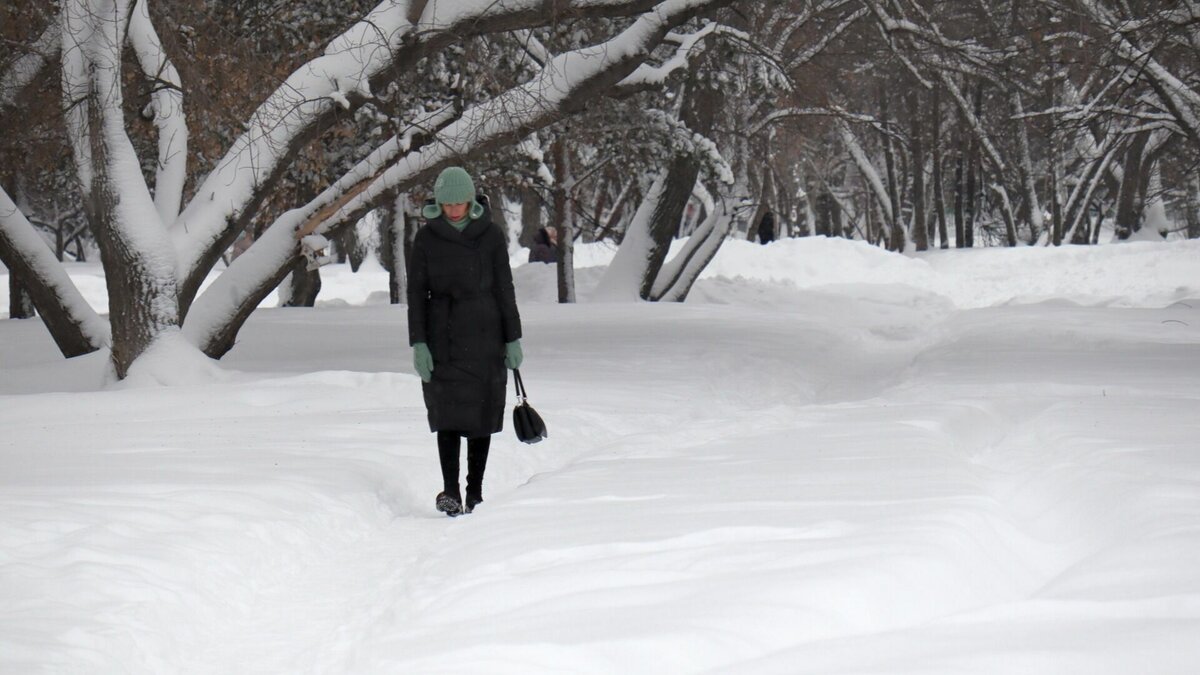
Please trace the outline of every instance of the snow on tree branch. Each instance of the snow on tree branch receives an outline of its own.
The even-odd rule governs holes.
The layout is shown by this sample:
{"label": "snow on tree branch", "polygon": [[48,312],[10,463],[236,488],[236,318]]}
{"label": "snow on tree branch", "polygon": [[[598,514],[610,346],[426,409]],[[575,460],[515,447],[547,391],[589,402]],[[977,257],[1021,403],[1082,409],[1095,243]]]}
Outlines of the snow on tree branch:
{"label": "snow on tree branch", "polygon": [[[670,30],[701,11],[727,4],[729,0],[666,0],[644,14],[622,32],[605,42],[554,56],[530,81],[471,107],[417,151],[406,154],[364,188],[359,188],[314,232],[321,233],[356,219],[395,194],[433,176],[436,172],[458,158],[515,141],[555,121],[567,112],[606,92],[644,61]],[[312,212],[302,208],[285,213],[268,228],[266,235],[232,263],[227,272],[194,303],[185,326],[185,335],[210,354],[227,347],[228,335],[221,335],[231,316],[246,315],[284,274],[295,253],[295,232]],[[606,2],[601,5],[610,9],[622,3]]]}
{"label": "snow on tree branch", "polygon": [[[41,303],[39,309],[48,322],[58,320],[74,325],[93,350],[111,344],[110,327],[85,300],[44,240],[6,192],[0,187],[0,257],[8,268],[21,274],[27,285],[41,287],[58,298],[56,303]],[[66,315],[58,318],[52,314],[60,306]],[[59,338],[59,331],[51,331],[52,337]]]}
{"label": "snow on tree branch", "polygon": [[147,0],[138,0],[130,19],[128,38],[144,75],[154,84],[148,111],[152,114],[158,137],[157,173],[154,186],[155,206],[163,223],[172,223],[178,216],[186,177],[188,130],[184,113],[182,84],[178,73],[168,57],[151,20]]}
{"label": "snow on tree branch", "polygon": [[677,71],[687,68],[691,57],[701,40],[714,32],[717,26],[715,22],[706,22],[705,26],[695,32],[680,36],[673,36],[673,41],[679,45],[673,54],[660,65],[654,66],[643,63],[631,74],[618,83],[617,88],[624,90],[641,90],[662,86],[670,75]]}
{"label": "snow on tree branch", "polygon": [[[323,55],[300,66],[251,116],[245,133],[237,139],[177,219],[173,234],[180,261],[181,275],[194,281],[204,261],[215,260],[221,242],[246,223],[248,208],[263,196],[279,174],[282,161],[310,138],[321,121],[349,102],[350,96],[368,98],[372,80],[387,77],[394,68],[469,36],[526,28],[544,23],[548,9],[544,0],[484,0],[423,2],[419,0],[384,0],[360,21],[332,41]],[[560,17],[614,17],[647,10],[670,14],[681,0],[580,0],[554,3],[553,12]],[[686,0],[687,8],[711,4],[702,0]]]}
{"label": "snow on tree branch", "polygon": [[857,137],[846,120],[838,119],[836,125],[840,136],[847,150],[851,155],[860,171],[867,180],[872,189],[881,208],[885,215],[885,219],[889,222],[893,219],[891,198],[880,176],[863,149]]}

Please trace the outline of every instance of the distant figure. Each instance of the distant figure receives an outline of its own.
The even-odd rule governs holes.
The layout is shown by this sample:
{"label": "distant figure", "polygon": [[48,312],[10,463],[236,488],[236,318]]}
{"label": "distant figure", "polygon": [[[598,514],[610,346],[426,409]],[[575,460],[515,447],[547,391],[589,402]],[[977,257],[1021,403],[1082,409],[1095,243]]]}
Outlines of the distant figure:
{"label": "distant figure", "polygon": [[768,209],[764,214],[759,224],[758,233],[759,242],[764,246],[775,239],[775,220],[772,212]]}
{"label": "distant figure", "polygon": [[557,263],[557,244],[556,229],[552,226],[547,227],[539,228],[534,235],[534,241],[529,254],[529,262]]}

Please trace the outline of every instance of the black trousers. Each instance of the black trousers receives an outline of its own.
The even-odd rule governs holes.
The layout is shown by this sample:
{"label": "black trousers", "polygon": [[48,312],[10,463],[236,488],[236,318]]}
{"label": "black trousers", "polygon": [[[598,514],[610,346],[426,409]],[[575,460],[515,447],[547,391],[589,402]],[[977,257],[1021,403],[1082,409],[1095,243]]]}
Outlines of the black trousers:
{"label": "black trousers", "polygon": [[[444,484],[444,492],[461,498],[459,483],[461,443],[462,434],[452,431],[438,431],[437,436],[440,461]],[[490,447],[491,435],[475,438],[469,438],[467,442],[468,452],[467,494],[482,498],[482,484]]]}

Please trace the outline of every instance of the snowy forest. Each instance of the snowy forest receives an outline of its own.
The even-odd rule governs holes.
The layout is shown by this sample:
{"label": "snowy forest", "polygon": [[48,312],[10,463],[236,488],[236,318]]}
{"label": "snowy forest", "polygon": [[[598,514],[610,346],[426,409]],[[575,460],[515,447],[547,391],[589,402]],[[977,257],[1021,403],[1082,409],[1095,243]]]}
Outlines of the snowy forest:
{"label": "snowy forest", "polygon": [[[0,259],[10,271],[10,316],[40,316],[67,357],[110,346],[118,378],[157,338],[181,336],[213,359],[229,351],[249,313],[282,284],[288,305],[312,305],[320,288],[320,271],[310,262],[331,254],[356,264],[371,250],[392,269],[391,296],[403,297],[405,250],[432,177],[448,164],[468,164],[523,246],[543,224],[557,227],[559,301],[574,302],[574,242],[610,241],[623,247],[601,289],[607,296],[680,301],[725,239],[755,237],[764,212],[774,213],[782,237],[821,235],[863,240],[895,252],[957,247],[1093,244],[1111,239],[1200,237],[1200,8],[1193,3],[1063,0],[933,3],[900,0],[761,2],[714,0],[282,2],[67,0],[7,3],[0,11]],[[61,264],[98,258],[107,270],[111,317],[101,319],[78,295]],[[683,235],[688,245],[668,261],[669,242]]]}

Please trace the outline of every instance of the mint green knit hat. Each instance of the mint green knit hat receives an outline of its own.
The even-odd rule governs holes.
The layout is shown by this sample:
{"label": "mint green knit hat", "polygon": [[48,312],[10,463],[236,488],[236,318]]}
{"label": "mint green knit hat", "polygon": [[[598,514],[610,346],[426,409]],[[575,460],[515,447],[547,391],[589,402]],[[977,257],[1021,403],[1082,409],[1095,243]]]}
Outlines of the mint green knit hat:
{"label": "mint green knit hat", "polygon": [[434,187],[434,195],[437,204],[451,204],[470,203],[474,202],[476,194],[474,183],[469,173],[461,167],[453,166],[443,170],[436,180]]}
{"label": "mint green knit hat", "polygon": [[468,172],[463,168],[455,166],[444,169],[439,175],[435,182],[434,189],[434,197],[435,203],[426,205],[423,210],[423,215],[430,220],[442,214],[441,205],[446,204],[471,203],[468,215],[472,219],[480,217],[484,211],[483,206],[476,201],[476,192],[473,180]]}

